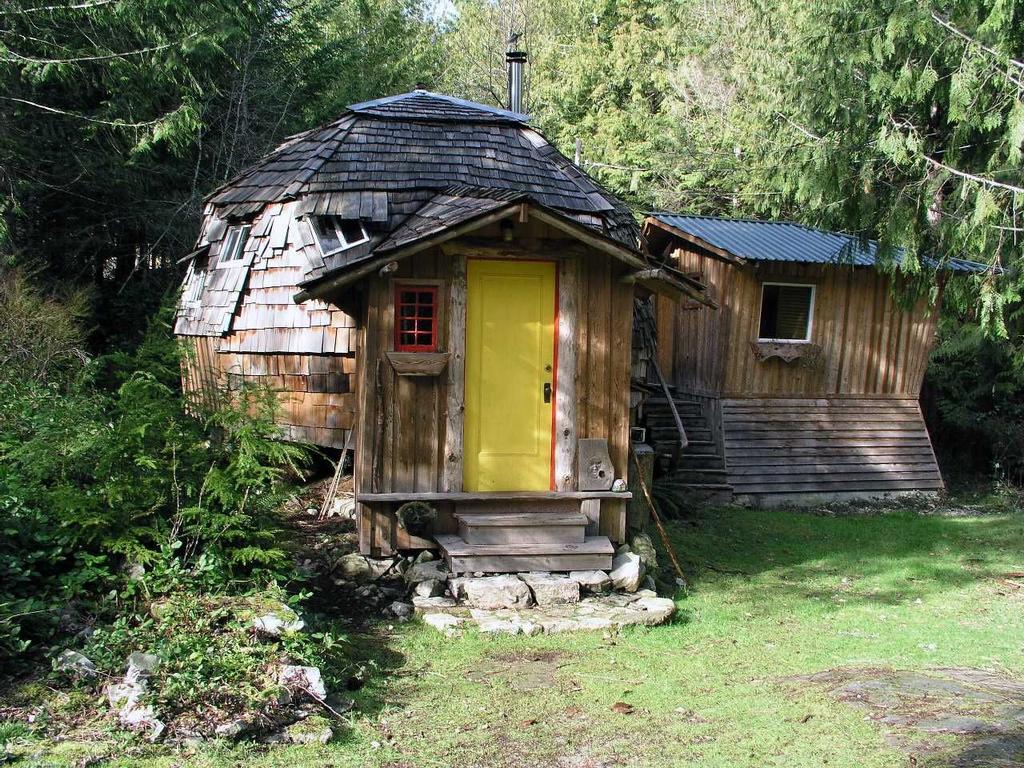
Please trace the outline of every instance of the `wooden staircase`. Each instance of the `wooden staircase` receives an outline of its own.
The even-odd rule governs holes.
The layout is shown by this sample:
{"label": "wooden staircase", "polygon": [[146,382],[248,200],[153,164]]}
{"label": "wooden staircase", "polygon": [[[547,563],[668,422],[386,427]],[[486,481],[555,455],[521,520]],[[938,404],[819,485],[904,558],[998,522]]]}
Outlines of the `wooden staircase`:
{"label": "wooden staircase", "polygon": [[456,509],[455,516],[458,522],[458,535],[435,535],[449,569],[455,573],[485,572],[489,573],[542,572],[579,570],[610,570],[614,548],[606,536],[586,535],[591,520],[581,512],[563,511],[532,511],[525,505],[504,506],[503,510],[479,511],[479,505],[473,505],[468,512]]}
{"label": "wooden staircase", "polygon": [[678,432],[667,399],[663,396],[650,396],[645,403],[645,422],[647,429],[647,439],[655,451],[657,467],[663,483],[672,484],[691,501],[713,504],[724,504],[732,502],[733,490],[727,481],[727,470],[724,456],[713,440],[711,426],[699,403],[679,397],[673,392],[674,403],[684,426],[688,444],[680,453],[678,462],[673,466],[673,447],[678,444]]}

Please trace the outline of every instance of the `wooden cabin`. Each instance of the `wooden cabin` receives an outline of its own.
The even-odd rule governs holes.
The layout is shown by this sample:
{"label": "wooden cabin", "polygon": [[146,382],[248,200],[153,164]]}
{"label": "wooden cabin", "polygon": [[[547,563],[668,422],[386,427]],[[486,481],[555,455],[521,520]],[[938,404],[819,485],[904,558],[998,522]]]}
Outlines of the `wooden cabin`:
{"label": "wooden cabin", "polygon": [[[890,276],[876,267],[879,244],[795,224],[658,213],[647,218],[643,227],[649,249],[704,285],[717,311],[694,302],[657,303],[658,363],[676,391],[680,409],[690,418],[689,446],[677,467],[680,486],[707,496],[761,505],[941,490],[943,483],[918,401],[935,334],[938,306],[924,298],[908,301]],[[964,272],[983,270],[985,266],[953,259],[943,269]],[[651,419],[663,418],[664,405],[653,401],[648,412]]]}
{"label": "wooden cabin", "polygon": [[278,392],[283,433],[324,446],[343,447],[354,429],[354,466],[360,548],[367,555],[438,546],[455,571],[508,571],[606,568],[625,533],[625,504],[630,495],[614,483],[629,473],[630,383],[634,295],[649,291],[699,297],[700,285],[650,261],[639,249],[639,229],[629,210],[558,152],[518,113],[419,90],[353,106],[336,122],[294,137],[209,197],[201,236],[183,289],[176,330],[193,348],[184,373],[189,391],[210,397],[247,381],[266,383]]}

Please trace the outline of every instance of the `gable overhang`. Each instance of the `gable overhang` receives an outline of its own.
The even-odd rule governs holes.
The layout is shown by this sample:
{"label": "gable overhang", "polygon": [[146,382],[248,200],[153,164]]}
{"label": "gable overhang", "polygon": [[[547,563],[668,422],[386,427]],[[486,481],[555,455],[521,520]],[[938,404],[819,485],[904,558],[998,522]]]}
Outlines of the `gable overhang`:
{"label": "gable overhang", "polygon": [[510,217],[524,223],[532,218],[545,223],[594,249],[608,254],[633,270],[626,278],[654,292],[678,298],[681,294],[706,304],[708,300],[702,295],[703,287],[699,282],[663,269],[653,269],[641,253],[586,226],[557,211],[538,204],[526,198],[500,202],[497,206],[399,244],[378,246],[368,258],[339,268],[325,275],[300,285],[301,291],[292,298],[297,304],[314,299],[325,299],[328,295],[358,283],[392,264]]}
{"label": "gable overhang", "polygon": [[727,250],[713,244],[691,233],[668,224],[653,216],[647,216],[643,224],[643,234],[646,240],[655,248],[659,245],[671,244],[672,237],[703,249],[712,256],[727,263],[739,266],[748,263],[746,259]]}

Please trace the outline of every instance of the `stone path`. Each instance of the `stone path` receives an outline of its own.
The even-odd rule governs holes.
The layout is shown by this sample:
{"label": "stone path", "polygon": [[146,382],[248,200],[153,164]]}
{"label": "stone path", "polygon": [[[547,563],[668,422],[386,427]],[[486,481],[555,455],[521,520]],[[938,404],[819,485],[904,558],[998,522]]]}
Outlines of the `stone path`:
{"label": "stone path", "polygon": [[992,671],[963,668],[948,668],[917,672],[875,668],[832,670],[800,678],[801,682],[823,685],[837,699],[865,711],[866,716],[883,727],[891,744],[908,754],[912,765],[957,768],[1024,768],[1024,683]]}
{"label": "stone path", "polygon": [[447,634],[454,634],[464,629],[473,628],[484,633],[519,634],[531,635],[607,629],[635,625],[654,625],[664,623],[674,615],[676,608],[674,600],[658,597],[652,590],[641,590],[632,594],[609,594],[583,598],[579,602],[518,609],[490,609],[470,608],[458,605],[455,600],[440,597],[414,599],[417,611],[421,613],[424,622]]}

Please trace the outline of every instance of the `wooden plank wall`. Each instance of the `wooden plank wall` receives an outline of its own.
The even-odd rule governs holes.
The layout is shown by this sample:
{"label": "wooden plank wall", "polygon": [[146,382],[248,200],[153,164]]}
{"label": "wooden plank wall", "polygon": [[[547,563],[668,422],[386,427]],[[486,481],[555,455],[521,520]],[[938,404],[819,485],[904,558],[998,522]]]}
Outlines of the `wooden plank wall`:
{"label": "wooden plank wall", "polygon": [[[685,392],[726,397],[810,397],[840,394],[918,396],[935,332],[936,314],[922,299],[912,311],[902,311],[892,296],[890,279],[874,269],[775,262],[735,266],[692,249],[676,250],[681,270],[699,274],[708,286],[709,296],[720,304],[719,310],[680,307],[675,314],[675,327],[667,336],[672,344],[676,385]],[[758,360],[750,346],[758,334],[761,283],[765,281],[809,283],[817,286],[811,342],[821,347],[821,358],[812,364],[799,360],[788,363],[778,359]],[[659,308],[659,319],[669,312],[666,308]]]}
{"label": "wooden plank wall", "polygon": [[343,448],[355,420],[355,394],[351,392],[310,391],[307,387],[318,381],[318,377],[335,375],[315,372],[338,368],[346,369],[345,380],[354,372],[355,362],[353,357],[298,355],[259,355],[217,352],[215,337],[183,337],[182,342],[186,349],[182,364],[184,391],[203,409],[214,407],[245,383],[273,389],[278,401],[278,411],[274,422],[281,427],[283,439],[307,442],[324,447]]}
{"label": "wooden plank wall", "polygon": [[[556,394],[555,441],[556,490],[575,490],[576,445],[578,437],[607,437],[617,476],[626,477],[628,466],[629,408],[633,286],[618,282],[624,270],[603,253],[591,251],[572,241],[552,239],[550,230],[530,222],[531,236],[511,244],[501,243],[499,230],[451,242],[402,262],[398,271],[384,278],[374,276],[367,284],[363,347],[358,374],[358,409],[361,416],[357,441],[356,492],[461,491],[462,465],[462,411],[464,380],[465,264],[467,258],[558,258],[560,299],[558,380]],[[400,280],[427,280],[439,284],[442,307],[440,349],[450,353],[448,370],[437,378],[398,377],[383,354],[393,348],[393,285]],[[365,553],[388,554],[399,548],[432,546],[432,542],[411,539],[396,526],[392,506],[384,504],[360,507],[360,547]],[[601,506],[602,533],[620,541],[625,520],[624,505],[617,501]],[[440,517],[442,530],[451,525],[450,510],[443,504]]]}
{"label": "wooden plank wall", "polygon": [[727,399],[722,401],[723,423],[728,481],[739,498],[769,505],[801,496],[822,497],[877,494],[898,491],[936,491],[944,487],[928,435],[916,398],[872,397],[842,397],[805,399]]}

